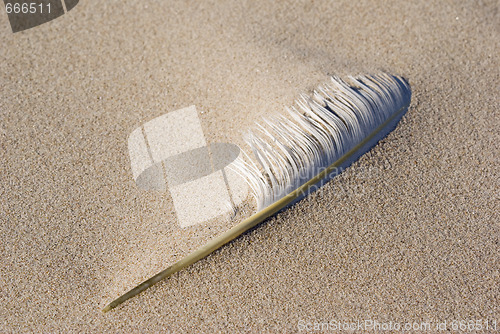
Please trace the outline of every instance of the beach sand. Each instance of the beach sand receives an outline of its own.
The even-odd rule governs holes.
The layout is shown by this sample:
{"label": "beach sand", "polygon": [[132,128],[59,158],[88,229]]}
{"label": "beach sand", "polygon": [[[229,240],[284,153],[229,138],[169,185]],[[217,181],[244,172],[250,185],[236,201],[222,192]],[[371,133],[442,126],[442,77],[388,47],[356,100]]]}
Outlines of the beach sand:
{"label": "beach sand", "polygon": [[[366,1],[255,2],[211,1],[196,2],[82,1],[63,17],[23,32],[12,34],[6,14],[0,14],[0,211],[1,255],[0,332],[213,332],[218,331],[291,332],[310,328],[316,322],[342,322],[445,323],[449,330],[455,320],[498,322],[500,330],[499,183],[499,151],[500,19],[498,1],[389,1],[382,4]],[[264,115],[279,111],[333,75],[373,73],[380,71],[404,76],[412,86],[412,104],[397,128],[363,157],[325,187],[201,261],[103,315],[100,309],[127,289],[158,272],[199,241],[195,230],[192,244],[171,241],[168,223],[176,213],[169,193],[139,190],[132,177],[126,141],[132,130],[151,119],[180,108],[196,104],[207,141],[243,144],[242,134]]]}

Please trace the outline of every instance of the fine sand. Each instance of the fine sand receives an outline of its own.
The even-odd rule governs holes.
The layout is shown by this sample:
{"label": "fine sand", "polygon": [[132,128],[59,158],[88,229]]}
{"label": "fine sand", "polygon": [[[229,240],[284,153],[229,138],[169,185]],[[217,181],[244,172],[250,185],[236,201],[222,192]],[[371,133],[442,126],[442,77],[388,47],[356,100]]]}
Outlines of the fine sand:
{"label": "fine sand", "polygon": [[[499,188],[500,22],[498,1],[387,1],[310,1],[287,3],[279,1],[82,1],[62,18],[13,35],[5,12],[0,13],[0,251],[0,332],[213,332],[218,331],[293,332],[322,323],[377,321],[381,323],[446,323],[447,329],[460,320],[500,324]],[[169,193],[139,190],[132,176],[127,145],[128,135],[141,124],[173,110],[196,104],[207,141],[242,144],[242,134],[264,115],[280,111],[332,75],[371,73],[379,71],[405,76],[413,91],[410,109],[393,132],[328,185],[203,260],[104,315],[100,309],[123,292],[161,270],[205,240],[200,230],[190,228],[188,241],[173,239],[169,223],[176,213]]]}

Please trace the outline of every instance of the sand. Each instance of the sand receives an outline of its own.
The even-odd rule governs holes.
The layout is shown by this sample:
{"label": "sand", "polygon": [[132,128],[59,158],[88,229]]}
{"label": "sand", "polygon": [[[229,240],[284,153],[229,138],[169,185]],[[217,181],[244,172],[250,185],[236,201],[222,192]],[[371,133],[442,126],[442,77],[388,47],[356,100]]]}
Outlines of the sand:
{"label": "sand", "polygon": [[[258,2],[207,1],[198,2],[82,1],[62,18],[13,35],[5,14],[0,15],[0,197],[1,266],[0,323],[1,332],[213,332],[217,331],[292,332],[310,328],[316,322],[342,322],[445,323],[449,330],[454,320],[497,321],[500,330],[499,215],[499,102],[500,64],[498,54],[500,31],[498,2],[391,1],[381,5],[370,1]],[[410,109],[395,130],[345,172],[322,189],[188,269],[159,284],[106,315],[100,310],[126,288],[161,270],[173,260],[172,249],[187,250],[186,243],[168,244],[168,222],[175,214],[171,198],[166,193],[141,191],[133,181],[126,141],[132,129],[167,112],[195,104],[200,112],[207,141],[242,144],[241,134],[263,115],[280,110],[331,76],[383,71],[406,77],[414,92]]]}

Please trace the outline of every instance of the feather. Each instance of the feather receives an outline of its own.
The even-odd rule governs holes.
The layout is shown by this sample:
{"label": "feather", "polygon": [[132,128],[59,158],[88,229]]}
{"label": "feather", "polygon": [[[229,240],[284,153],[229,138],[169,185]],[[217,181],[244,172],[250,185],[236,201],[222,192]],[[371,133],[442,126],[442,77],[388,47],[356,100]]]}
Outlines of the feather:
{"label": "feather", "polygon": [[411,98],[411,91],[409,85],[403,78],[382,73],[369,76],[348,77],[344,80],[338,77],[332,77],[329,83],[317,88],[310,97],[302,96],[293,107],[286,110],[287,114],[264,120],[262,124],[258,124],[256,130],[248,133],[245,139],[254,156],[245,153],[233,162],[233,169],[247,181],[256,202],[257,212],[251,216],[161,272],[129,291],[106,306],[102,311],[107,312],[165,278],[205,257],[217,249],[309,193],[328,180],[359,157],[394,128],[409,106]]}

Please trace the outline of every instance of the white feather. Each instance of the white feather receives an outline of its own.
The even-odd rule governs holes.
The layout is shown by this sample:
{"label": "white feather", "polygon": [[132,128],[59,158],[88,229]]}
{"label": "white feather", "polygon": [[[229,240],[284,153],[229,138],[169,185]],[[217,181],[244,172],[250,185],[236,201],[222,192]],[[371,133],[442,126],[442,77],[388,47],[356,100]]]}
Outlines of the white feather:
{"label": "white feather", "polygon": [[319,87],[311,97],[303,96],[296,102],[296,107],[286,108],[290,119],[280,116],[269,120],[265,119],[262,124],[257,124],[257,132],[250,132],[245,139],[254,155],[253,159],[244,153],[242,158],[238,158],[233,164],[237,172],[245,178],[257,203],[258,210],[265,208],[299,187],[336,161],[358,144],[397,111],[410,103],[410,87],[403,78],[384,74],[379,74],[370,76],[348,77],[346,81],[337,77],[332,77],[330,83]]}

